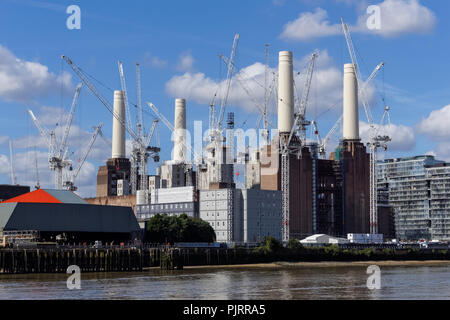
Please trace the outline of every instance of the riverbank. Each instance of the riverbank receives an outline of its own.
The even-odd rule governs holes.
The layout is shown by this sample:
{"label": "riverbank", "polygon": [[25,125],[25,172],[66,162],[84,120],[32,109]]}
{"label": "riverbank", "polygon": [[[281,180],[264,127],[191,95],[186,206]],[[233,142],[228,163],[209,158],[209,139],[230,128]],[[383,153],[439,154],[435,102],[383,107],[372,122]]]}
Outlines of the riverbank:
{"label": "riverbank", "polygon": [[[422,267],[431,266],[450,266],[450,260],[418,260],[404,261],[386,260],[384,261],[358,261],[346,262],[338,261],[308,262],[283,262],[263,263],[247,264],[225,265],[215,265],[193,266],[185,266],[184,269],[240,269],[238,268],[246,269],[250,268],[269,269],[298,268],[320,268],[343,267],[364,267],[372,265],[392,267],[397,267],[418,266]],[[152,267],[147,269],[153,269]]]}
{"label": "riverbank", "polygon": [[79,266],[81,272],[120,272],[141,271],[145,268],[155,267],[165,270],[170,270],[188,268],[237,268],[241,267],[262,268],[298,268],[367,266],[373,264],[381,266],[433,265],[438,264],[446,265],[450,263],[450,250],[377,248],[351,249],[344,249],[337,246],[314,248],[296,248],[263,246],[255,249],[237,248],[114,248],[82,248],[60,247],[35,249],[25,248],[0,249],[0,273],[65,273],[70,264]]}

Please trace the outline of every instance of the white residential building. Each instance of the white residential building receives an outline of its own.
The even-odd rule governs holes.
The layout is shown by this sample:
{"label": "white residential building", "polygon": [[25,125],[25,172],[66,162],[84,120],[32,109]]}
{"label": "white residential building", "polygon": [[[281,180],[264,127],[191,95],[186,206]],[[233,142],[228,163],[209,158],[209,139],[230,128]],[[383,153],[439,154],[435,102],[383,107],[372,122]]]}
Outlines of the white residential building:
{"label": "white residential building", "polygon": [[281,240],[281,224],[282,220],[281,209],[281,192],[277,191],[253,189],[231,189],[203,190],[200,191],[200,195],[199,214],[200,218],[210,223],[216,233],[216,240],[219,242],[236,242],[253,243],[262,241],[267,236],[272,236],[277,239]]}

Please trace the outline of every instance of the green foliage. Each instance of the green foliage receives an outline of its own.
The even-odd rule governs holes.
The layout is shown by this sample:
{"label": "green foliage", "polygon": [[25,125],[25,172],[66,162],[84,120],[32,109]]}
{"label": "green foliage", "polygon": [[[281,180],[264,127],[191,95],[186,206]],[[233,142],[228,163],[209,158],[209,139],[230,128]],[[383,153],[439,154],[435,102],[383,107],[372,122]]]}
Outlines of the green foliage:
{"label": "green foliage", "polygon": [[274,253],[279,251],[284,248],[283,247],[282,243],[278,240],[271,236],[267,236],[266,238],[265,236],[263,243],[259,247],[255,248],[255,252],[266,254],[269,254]]}
{"label": "green foliage", "polygon": [[333,244],[333,245],[325,247],[324,250],[325,254],[328,255],[335,256],[339,255],[340,251],[339,246],[335,244]]}
{"label": "green foliage", "polygon": [[303,246],[298,240],[294,239],[290,239],[287,244],[287,249],[291,250],[295,252],[299,251],[303,249]]}
{"label": "green foliage", "polygon": [[213,228],[206,222],[198,218],[192,218],[184,214],[177,216],[169,216],[165,214],[163,215],[156,215],[146,222],[146,237],[145,235],[146,242],[153,243],[170,243],[172,244],[176,242],[214,242],[216,238]]}

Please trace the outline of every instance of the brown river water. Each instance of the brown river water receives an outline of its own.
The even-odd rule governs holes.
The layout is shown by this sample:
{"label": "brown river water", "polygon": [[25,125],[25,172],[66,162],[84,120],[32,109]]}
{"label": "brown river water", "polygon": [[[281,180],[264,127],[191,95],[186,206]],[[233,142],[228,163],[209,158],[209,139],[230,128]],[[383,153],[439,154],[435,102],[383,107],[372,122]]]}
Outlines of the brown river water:
{"label": "brown river water", "polygon": [[262,299],[388,299],[443,299],[450,300],[450,264],[430,266],[381,266],[381,289],[369,290],[365,284],[369,276],[366,272],[367,266],[312,267],[292,268],[259,267],[189,268],[179,271],[164,271],[153,269],[139,273],[89,273],[81,274],[81,289],[68,290],[66,283],[69,274],[46,274],[0,275],[0,299],[116,299],[191,299],[200,300],[233,299],[255,300]]}

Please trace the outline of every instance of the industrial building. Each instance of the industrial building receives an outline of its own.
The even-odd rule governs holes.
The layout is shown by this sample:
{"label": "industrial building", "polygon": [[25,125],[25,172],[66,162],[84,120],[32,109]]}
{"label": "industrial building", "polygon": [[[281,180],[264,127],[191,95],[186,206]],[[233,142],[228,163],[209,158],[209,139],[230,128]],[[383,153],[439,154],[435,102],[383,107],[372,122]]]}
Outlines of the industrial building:
{"label": "industrial building", "polygon": [[15,232],[31,231],[38,236],[38,241],[55,241],[59,239],[67,243],[93,242],[97,240],[108,242],[121,242],[133,240],[139,237],[140,227],[130,207],[90,205],[70,191],[62,190],[39,189],[0,203],[0,233],[7,232],[10,236]]}
{"label": "industrial building", "polygon": [[450,164],[436,159],[430,155],[405,158],[387,159],[377,164],[377,183],[379,196],[392,207],[395,214],[395,224],[396,238],[400,240],[417,240],[421,239],[450,241]]}

